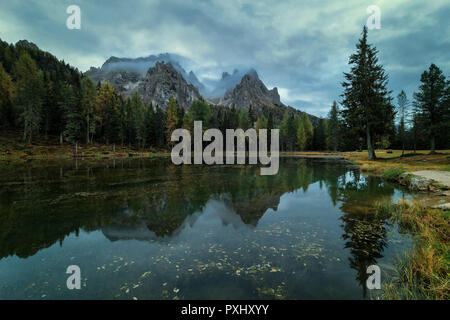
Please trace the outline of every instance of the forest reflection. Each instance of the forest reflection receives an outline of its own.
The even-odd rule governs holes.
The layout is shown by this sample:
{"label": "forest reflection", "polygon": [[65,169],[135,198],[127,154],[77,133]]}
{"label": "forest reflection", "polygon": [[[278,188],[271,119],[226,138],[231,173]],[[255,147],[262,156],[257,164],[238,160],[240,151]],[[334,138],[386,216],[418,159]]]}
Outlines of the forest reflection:
{"label": "forest reflection", "polygon": [[378,178],[361,175],[357,169],[344,162],[336,161],[323,161],[289,158],[281,158],[279,174],[272,176],[261,176],[257,166],[173,166],[168,159],[140,159],[110,160],[103,162],[86,161],[45,163],[31,163],[13,167],[3,167],[0,171],[0,260],[14,254],[24,259],[58,242],[62,245],[65,237],[73,233],[77,235],[81,230],[88,231],[100,230],[109,241],[133,239],[148,241],[171,242],[186,225],[194,226],[208,201],[215,200],[228,210],[217,210],[217,215],[224,225],[255,227],[269,208],[277,211],[282,195],[296,191],[306,195],[311,184],[319,183],[320,189],[326,188],[330,201],[341,210],[342,230],[346,248],[350,250],[349,266],[356,271],[358,280],[365,292],[366,268],[382,257],[387,241],[387,227],[389,221],[371,214],[375,201],[393,197],[395,189]]}

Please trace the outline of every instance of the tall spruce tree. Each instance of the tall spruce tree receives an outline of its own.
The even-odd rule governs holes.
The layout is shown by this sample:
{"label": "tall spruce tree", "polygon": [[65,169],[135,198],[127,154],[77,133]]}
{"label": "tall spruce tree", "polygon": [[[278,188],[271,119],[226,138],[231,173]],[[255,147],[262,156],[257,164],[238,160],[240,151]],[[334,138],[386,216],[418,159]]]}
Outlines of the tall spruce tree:
{"label": "tall spruce tree", "polygon": [[356,46],[356,52],[350,56],[349,61],[351,68],[349,73],[344,73],[345,80],[342,84],[344,89],[342,105],[343,106],[342,115],[346,125],[348,128],[361,136],[365,135],[369,157],[370,161],[376,158],[374,146],[377,138],[392,130],[391,126],[393,117],[395,116],[394,108],[391,102],[390,92],[387,88],[388,78],[381,64],[378,63],[377,53],[377,49],[367,42],[367,27],[364,26],[361,38]]}
{"label": "tall spruce tree", "polygon": [[14,126],[14,121],[13,98],[13,84],[11,78],[8,73],[4,69],[2,63],[0,63],[0,126]]}
{"label": "tall spruce tree", "polygon": [[398,94],[397,98],[398,110],[398,115],[400,119],[399,123],[398,132],[399,137],[401,141],[402,147],[402,157],[404,154],[405,149],[406,131],[406,122],[407,110],[409,103],[405,92],[403,90]]}
{"label": "tall spruce tree", "polygon": [[335,152],[337,151],[340,139],[340,131],[339,114],[339,110],[336,101],[334,101],[330,111],[329,113],[328,130],[329,139],[328,140],[329,145],[332,151]]}
{"label": "tall spruce tree", "polygon": [[428,70],[423,72],[420,80],[422,84],[419,87],[419,91],[414,94],[414,107],[420,121],[428,129],[428,133],[430,144],[430,153],[435,153],[436,143],[436,138],[439,132],[446,124],[445,119],[448,114],[449,110],[448,102],[446,102],[446,95],[448,90],[448,84],[442,72],[435,64],[431,64]]}
{"label": "tall spruce tree", "polygon": [[43,76],[43,72],[37,68],[35,61],[26,53],[25,53],[20,56],[15,66],[16,84],[16,102],[21,107],[22,113],[22,117],[24,128],[24,139],[31,143],[33,133],[37,133],[40,128],[42,117],[42,107],[44,92],[45,92]]}
{"label": "tall spruce tree", "polygon": [[83,119],[82,110],[79,97],[79,93],[74,88],[72,85],[66,85],[62,92],[63,101],[60,102],[65,114],[65,125],[63,134],[66,140],[74,144],[75,149],[75,153],[77,153],[78,143],[82,137],[83,129],[84,129],[83,124],[84,123]]}
{"label": "tall spruce tree", "polygon": [[157,105],[155,110],[155,114],[152,122],[155,134],[155,146],[159,147],[160,148],[165,147],[165,136],[164,132],[165,126],[166,116],[164,111]]}
{"label": "tall spruce tree", "polygon": [[90,143],[90,131],[95,129],[95,108],[96,86],[88,77],[84,77],[81,81],[81,106],[82,110],[86,123],[85,125],[86,129],[86,143]]}
{"label": "tall spruce tree", "polygon": [[312,124],[309,117],[306,113],[303,112],[300,119],[301,119],[302,126],[304,127],[305,141],[306,144],[305,145],[304,149],[310,149],[312,145],[313,139],[313,134],[314,132]]}

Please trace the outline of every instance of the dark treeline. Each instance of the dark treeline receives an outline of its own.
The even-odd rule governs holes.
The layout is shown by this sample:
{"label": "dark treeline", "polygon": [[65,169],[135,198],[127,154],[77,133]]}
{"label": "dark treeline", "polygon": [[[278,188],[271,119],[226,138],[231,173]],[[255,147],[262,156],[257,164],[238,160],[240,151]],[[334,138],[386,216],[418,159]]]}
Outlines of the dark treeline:
{"label": "dark treeline", "polygon": [[[202,99],[194,102],[188,110],[181,109],[175,99],[171,98],[166,111],[158,106],[144,103],[137,93],[127,98],[121,97],[109,83],[94,83],[80,72],[46,52],[27,42],[22,41],[15,45],[0,42],[0,125],[5,129],[23,130],[23,139],[32,144],[35,134],[54,135],[60,136],[60,142],[67,141],[76,145],[81,142],[88,144],[93,143],[118,144],[141,149],[146,148],[156,148],[165,149],[169,147],[171,132],[177,128],[192,128],[195,120],[203,121],[203,128],[217,128],[221,130],[241,128],[245,130],[251,128],[280,128],[283,150],[320,148],[325,149],[325,140],[313,139],[314,130],[309,116],[292,108],[273,108],[265,106],[257,108],[251,106],[247,109],[239,110],[232,108],[210,105]],[[301,142],[297,142],[298,135],[302,137]],[[319,129],[323,127],[324,120],[318,120],[322,124]]]}
{"label": "dark treeline", "polygon": [[250,106],[246,109],[238,110],[234,108],[210,105],[202,99],[194,102],[187,111],[180,107],[172,97],[166,110],[156,105],[144,103],[138,93],[126,98],[122,96],[108,83],[94,83],[80,72],[52,55],[25,41],[21,41],[14,45],[0,41],[0,125],[3,129],[22,130],[23,139],[31,143],[36,135],[59,136],[60,143],[67,141],[76,146],[80,143],[93,143],[116,144],[141,149],[166,149],[170,147],[171,132],[177,128],[192,129],[194,120],[203,121],[203,128],[233,129],[240,128],[244,129],[255,128],[280,129],[280,146],[283,151],[310,150],[351,150],[367,148],[372,159],[376,148],[422,149],[449,148],[449,82],[438,67],[433,64],[422,74],[420,87],[411,104],[403,91],[399,94],[396,106],[387,87],[387,76],[376,58],[377,50],[367,42],[367,30],[364,28],[363,36],[357,45],[357,52],[350,57],[351,71],[345,74],[343,99],[340,104],[334,103],[327,119],[319,119],[289,107]]}

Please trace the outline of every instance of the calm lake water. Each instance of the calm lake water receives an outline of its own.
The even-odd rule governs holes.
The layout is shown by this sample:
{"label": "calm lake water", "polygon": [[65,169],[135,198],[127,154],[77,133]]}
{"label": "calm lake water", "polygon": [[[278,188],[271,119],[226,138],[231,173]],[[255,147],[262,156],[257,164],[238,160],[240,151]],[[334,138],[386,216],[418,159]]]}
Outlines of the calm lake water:
{"label": "calm lake water", "polygon": [[[411,237],[399,232],[396,225],[372,214],[374,202],[385,199],[393,201],[409,196],[392,185],[374,177],[365,176],[345,162],[281,158],[279,174],[272,176],[260,176],[258,166],[173,166],[168,158],[95,161],[31,162],[19,165],[0,164],[0,299],[319,299],[361,299],[373,297],[380,293],[365,288],[367,266],[377,264],[382,270],[382,284],[395,274],[395,261],[411,248]],[[75,264],[81,268],[81,290],[68,290],[66,268]]]}

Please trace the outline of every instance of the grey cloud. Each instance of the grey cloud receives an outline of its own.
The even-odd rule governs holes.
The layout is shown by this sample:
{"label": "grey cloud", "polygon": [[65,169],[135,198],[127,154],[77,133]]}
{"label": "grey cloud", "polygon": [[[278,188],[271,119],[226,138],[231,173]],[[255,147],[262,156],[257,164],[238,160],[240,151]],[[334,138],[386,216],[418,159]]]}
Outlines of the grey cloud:
{"label": "grey cloud", "polygon": [[[325,116],[333,100],[340,100],[342,73],[348,70],[348,55],[353,51],[367,17],[366,9],[369,5],[379,3],[382,10],[382,29],[369,31],[369,40],[380,50],[380,62],[384,64],[390,77],[390,87],[395,95],[404,88],[410,97],[418,85],[420,74],[434,61],[449,75],[450,30],[447,21],[450,14],[450,6],[447,0],[428,2],[397,1],[393,2],[369,1],[300,1],[296,0],[280,1],[263,0],[257,1],[208,1],[204,0],[134,1],[123,1],[53,0],[52,1],[5,1],[0,4],[0,26],[7,24],[8,28],[0,31],[0,38],[10,42],[27,39],[84,71],[91,66],[100,66],[109,56],[130,57],[139,57],[168,52],[181,55],[190,59],[181,64],[187,71],[192,69],[201,77],[215,75],[218,79],[224,71],[232,72],[234,68],[244,69],[255,68],[261,78],[267,85],[281,88],[283,102],[316,115]],[[78,4],[82,10],[82,30],[65,29],[65,8],[71,4]]]}

